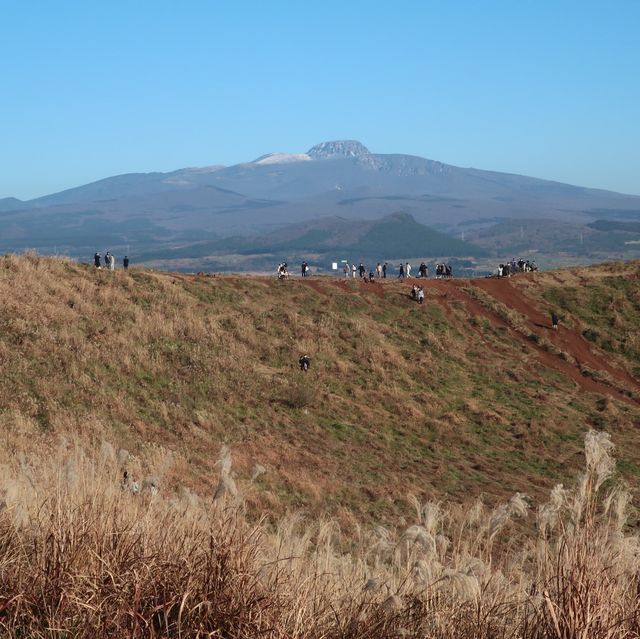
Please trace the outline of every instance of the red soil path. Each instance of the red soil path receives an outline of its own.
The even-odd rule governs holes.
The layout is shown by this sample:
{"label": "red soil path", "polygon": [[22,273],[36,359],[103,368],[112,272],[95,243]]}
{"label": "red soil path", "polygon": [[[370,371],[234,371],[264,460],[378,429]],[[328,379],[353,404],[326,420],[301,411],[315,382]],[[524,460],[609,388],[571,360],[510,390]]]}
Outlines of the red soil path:
{"label": "red soil path", "polygon": [[[640,405],[640,401],[629,396],[616,387],[583,374],[581,367],[586,366],[597,371],[605,371],[624,390],[640,391],[640,383],[625,370],[612,365],[610,357],[594,348],[576,330],[563,325],[556,331],[551,329],[550,314],[544,314],[534,306],[533,301],[528,299],[507,279],[489,279],[467,280],[434,280],[427,283],[426,288],[434,288],[451,298],[461,300],[474,315],[486,317],[495,325],[503,326],[511,335],[535,351],[540,362],[545,366],[561,372],[573,380],[584,390],[613,397],[636,407]],[[516,311],[525,318],[527,329],[534,335],[542,335],[559,349],[567,353],[575,360],[575,364],[567,361],[558,356],[548,352],[544,348],[514,329],[497,314],[481,305],[478,301],[466,294],[463,288],[469,286],[478,287],[506,306]]]}

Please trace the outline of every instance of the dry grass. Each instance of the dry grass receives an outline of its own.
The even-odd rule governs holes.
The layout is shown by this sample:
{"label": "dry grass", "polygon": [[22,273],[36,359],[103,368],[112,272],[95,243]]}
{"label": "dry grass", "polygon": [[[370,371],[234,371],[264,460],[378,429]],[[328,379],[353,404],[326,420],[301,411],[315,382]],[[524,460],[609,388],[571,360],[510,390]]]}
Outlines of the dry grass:
{"label": "dry grass", "polygon": [[[311,522],[292,514],[273,524],[247,521],[240,496],[249,486],[207,497],[183,490],[174,494],[153,491],[149,482],[138,494],[121,485],[120,475],[126,455],[105,444],[89,454],[65,443],[43,459],[16,459],[2,471],[0,525],[0,627],[5,637],[309,637],[548,638],[588,637],[592,639],[636,637],[639,628],[638,573],[640,566],[640,539],[627,531],[630,497],[625,488],[613,481],[612,445],[607,434],[589,430],[585,440],[586,470],[573,489],[558,485],[537,512],[535,528],[523,528],[515,522],[529,518],[530,500],[522,493],[491,509],[479,501],[467,508],[409,497],[414,513],[411,520],[390,528],[377,528],[345,538],[334,521]],[[222,450],[218,463],[219,478],[232,476],[229,450]]]}

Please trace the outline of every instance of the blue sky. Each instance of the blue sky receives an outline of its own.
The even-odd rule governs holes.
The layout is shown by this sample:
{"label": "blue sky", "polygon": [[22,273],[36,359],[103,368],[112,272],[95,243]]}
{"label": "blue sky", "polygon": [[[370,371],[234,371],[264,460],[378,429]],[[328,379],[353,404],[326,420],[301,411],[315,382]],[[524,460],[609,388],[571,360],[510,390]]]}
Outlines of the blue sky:
{"label": "blue sky", "polygon": [[640,1],[555,0],[376,2],[352,0],[314,2],[181,0],[175,1],[95,2],[0,0],[0,196],[34,197],[119,173],[241,162],[273,151],[302,152],[322,140],[357,138],[375,152],[411,153],[453,164],[518,173],[640,195]]}

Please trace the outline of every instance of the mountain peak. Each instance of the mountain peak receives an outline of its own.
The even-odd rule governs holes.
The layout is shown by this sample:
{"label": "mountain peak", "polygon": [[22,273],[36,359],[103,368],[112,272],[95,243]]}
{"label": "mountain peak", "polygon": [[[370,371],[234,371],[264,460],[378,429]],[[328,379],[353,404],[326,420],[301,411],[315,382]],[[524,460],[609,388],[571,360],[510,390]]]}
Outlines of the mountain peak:
{"label": "mountain peak", "polygon": [[311,148],[306,154],[315,159],[356,158],[370,155],[370,151],[362,144],[358,141],[354,140],[339,140],[323,142]]}

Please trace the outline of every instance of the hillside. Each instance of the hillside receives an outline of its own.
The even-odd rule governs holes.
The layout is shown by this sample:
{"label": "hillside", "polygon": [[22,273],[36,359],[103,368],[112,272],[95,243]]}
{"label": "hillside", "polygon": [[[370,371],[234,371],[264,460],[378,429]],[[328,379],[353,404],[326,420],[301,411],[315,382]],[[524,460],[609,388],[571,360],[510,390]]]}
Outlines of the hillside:
{"label": "hillside", "polygon": [[[0,452],[0,635],[10,637],[93,637],[285,639],[509,638],[634,637],[640,627],[638,515],[632,504],[640,470],[638,425],[640,416],[639,263],[611,264],[503,279],[427,281],[424,306],[410,300],[407,282],[364,283],[324,277],[283,281],[259,277],[199,276],[138,270],[110,273],[65,261],[26,255],[0,257],[0,416],[5,440]],[[305,375],[295,365],[302,351],[311,355],[312,368]],[[559,331],[548,328],[551,309],[560,315]]]}
{"label": "hillside", "polygon": [[[333,514],[347,527],[356,521],[385,522],[406,511],[408,493],[462,502],[479,493],[498,499],[521,489],[535,499],[557,482],[574,476],[583,465],[582,442],[586,428],[608,429],[619,449],[620,467],[630,481],[639,475],[640,368],[638,263],[616,264],[510,278],[426,282],[426,303],[421,307],[408,298],[409,284],[392,280],[374,284],[325,278],[279,282],[267,277],[193,276],[139,270],[109,273],[69,262],[30,256],[0,258],[0,401],[5,439],[4,462],[10,464],[17,450],[28,458],[56,446],[62,437],[91,448],[105,441],[134,455],[139,473],[157,475],[163,491],[174,492],[185,486],[204,495],[216,489],[219,450],[224,443],[231,449],[236,482],[244,487],[252,511],[278,513],[294,507]],[[557,334],[549,329],[548,316],[552,308],[560,309],[561,327]],[[311,355],[312,369],[304,376],[296,367],[301,352]],[[266,471],[254,482],[249,481],[257,464]]]}

